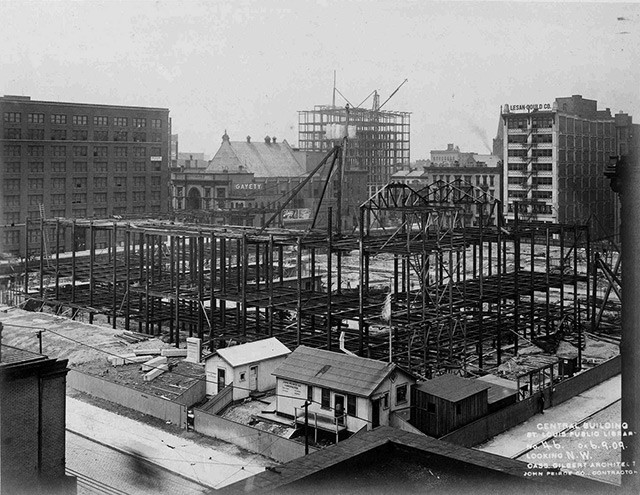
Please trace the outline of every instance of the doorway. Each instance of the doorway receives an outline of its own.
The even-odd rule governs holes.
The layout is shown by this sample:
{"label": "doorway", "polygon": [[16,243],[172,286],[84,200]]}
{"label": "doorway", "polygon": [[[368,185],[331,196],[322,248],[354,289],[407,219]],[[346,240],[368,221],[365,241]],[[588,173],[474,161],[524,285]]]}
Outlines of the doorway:
{"label": "doorway", "polygon": [[380,426],[380,410],[381,400],[377,399],[372,401],[372,428],[376,428],[376,427]]}
{"label": "doorway", "polygon": [[250,391],[257,391],[258,389],[258,366],[251,366],[250,368],[249,379],[249,387]]}
{"label": "doorway", "polygon": [[345,407],[344,409],[345,403],[345,396],[336,394],[335,396],[334,415],[336,419],[337,424],[341,426],[345,426],[345,413],[344,415]]}
{"label": "doorway", "polygon": [[217,376],[218,380],[218,393],[222,392],[222,391],[225,387],[226,374],[226,370],[221,368],[218,368]]}
{"label": "doorway", "polygon": [[186,209],[191,210],[198,210],[202,208],[201,201],[201,195],[199,190],[195,188],[191,188],[188,193],[186,204]]}

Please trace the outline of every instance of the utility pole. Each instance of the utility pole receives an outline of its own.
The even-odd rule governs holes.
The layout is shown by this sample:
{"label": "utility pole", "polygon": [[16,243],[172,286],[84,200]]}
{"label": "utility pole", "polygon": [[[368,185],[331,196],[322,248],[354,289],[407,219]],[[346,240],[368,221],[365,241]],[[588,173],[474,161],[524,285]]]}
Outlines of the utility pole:
{"label": "utility pole", "polygon": [[337,187],[337,232],[338,236],[341,236],[343,223],[343,196],[344,176],[347,154],[348,134],[350,118],[350,107],[348,103],[345,107],[346,114],[345,133],[341,150],[339,179]]}
{"label": "utility pole", "polygon": [[39,342],[39,354],[42,354],[42,332],[43,334],[44,330],[39,330],[37,331],[36,332],[37,338]]}
{"label": "utility pole", "polygon": [[304,406],[303,406],[305,410],[305,425],[304,429],[305,435],[305,455],[309,455],[309,449],[308,428],[308,408],[311,403],[307,400],[305,400]]}
{"label": "utility pole", "polygon": [[[621,454],[625,466],[631,466],[626,470],[633,471],[640,463],[640,446],[637,437],[640,427],[638,419],[640,404],[638,364],[640,360],[640,341],[637,331],[640,320],[640,309],[638,302],[640,295],[640,267],[637,262],[637,254],[640,247],[640,224],[637,220],[637,215],[640,210],[640,171],[639,162],[640,148],[637,135],[633,138],[630,155],[618,162],[618,178],[620,190],[621,216],[621,263],[624,286],[622,293],[622,338],[620,347],[621,352],[622,388],[622,423],[627,425],[627,431],[634,432],[632,436],[624,437],[624,447]],[[640,493],[640,476],[636,474],[622,474],[622,487],[625,494]]]}

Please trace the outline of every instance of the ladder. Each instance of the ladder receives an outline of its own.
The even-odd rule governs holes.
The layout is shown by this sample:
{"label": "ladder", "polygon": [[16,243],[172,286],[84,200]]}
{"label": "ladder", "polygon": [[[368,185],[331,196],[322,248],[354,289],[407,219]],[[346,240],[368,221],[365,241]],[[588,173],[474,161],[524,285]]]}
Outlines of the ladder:
{"label": "ladder", "polygon": [[[48,269],[50,267],[50,261],[51,257],[49,252],[48,243],[48,237],[45,229],[43,226],[41,234],[43,237],[43,241],[44,251],[43,255],[46,260]],[[39,205],[39,209],[40,219],[43,223],[46,217],[44,204],[40,203]]]}

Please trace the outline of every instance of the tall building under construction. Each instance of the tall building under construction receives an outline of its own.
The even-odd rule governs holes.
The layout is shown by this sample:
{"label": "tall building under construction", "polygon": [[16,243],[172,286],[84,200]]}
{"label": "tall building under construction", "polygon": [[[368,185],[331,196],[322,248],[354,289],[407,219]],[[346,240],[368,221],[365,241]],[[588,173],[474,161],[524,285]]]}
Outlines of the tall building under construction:
{"label": "tall building under construction", "polygon": [[366,170],[368,174],[368,191],[369,197],[389,182],[393,173],[408,166],[410,161],[410,112],[382,111],[375,97],[373,109],[357,107],[341,107],[333,105],[317,105],[313,110],[299,111],[299,149],[306,151],[330,151],[333,142],[327,131],[327,126],[331,124],[348,125],[351,130],[345,157],[345,170]]}

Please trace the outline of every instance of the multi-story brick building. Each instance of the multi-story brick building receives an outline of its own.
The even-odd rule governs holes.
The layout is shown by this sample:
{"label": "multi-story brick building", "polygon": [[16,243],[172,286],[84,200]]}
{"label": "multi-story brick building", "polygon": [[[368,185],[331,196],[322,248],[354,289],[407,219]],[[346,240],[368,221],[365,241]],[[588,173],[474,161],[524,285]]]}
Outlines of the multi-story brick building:
{"label": "multi-story brick building", "polygon": [[597,101],[584,99],[580,94],[565,98],[558,98],[552,103],[529,105],[504,105],[501,111],[502,121],[505,205],[506,219],[514,219],[517,212],[520,219],[566,223],[589,223],[597,239],[612,236],[614,227],[614,198],[603,173],[611,155],[616,154],[617,142],[616,120],[608,108],[604,110],[597,110]]}
{"label": "multi-story brick building", "polygon": [[[39,222],[40,217],[99,218],[129,215],[144,216],[166,212],[168,208],[168,182],[170,134],[169,110],[154,108],[39,101],[23,96],[0,96],[0,181],[2,185],[2,199],[0,203],[0,223],[3,227],[0,237],[0,252],[24,253],[26,245],[39,249]],[[86,241],[84,231],[76,233],[76,248],[83,248]],[[70,250],[72,240],[68,234],[62,243],[66,250]]]}

